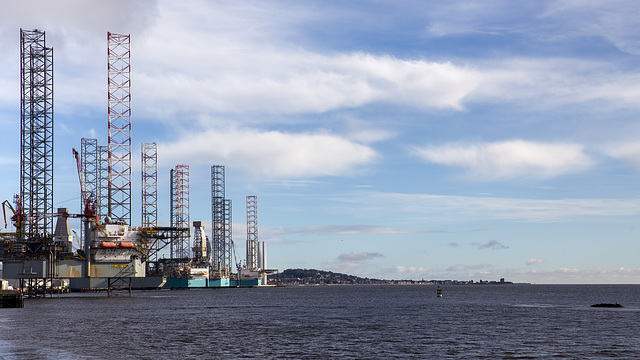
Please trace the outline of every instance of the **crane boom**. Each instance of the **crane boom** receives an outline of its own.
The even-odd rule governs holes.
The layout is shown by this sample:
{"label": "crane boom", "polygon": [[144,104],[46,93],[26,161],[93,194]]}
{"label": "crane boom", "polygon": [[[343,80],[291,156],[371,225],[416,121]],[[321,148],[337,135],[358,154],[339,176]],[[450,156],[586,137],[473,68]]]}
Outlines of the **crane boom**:
{"label": "crane boom", "polygon": [[7,228],[8,224],[7,225],[6,208],[7,206],[11,209],[15,217],[16,213],[15,211],[8,200],[6,200],[2,202],[3,209],[3,213],[5,225],[5,228]]}
{"label": "crane boom", "polygon": [[80,183],[83,202],[83,204],[86,197],[86,186],[84,173],[81,162],[80,155],[76,149],[72,147],[72,151],[77,164],[77,169]]}
{"label": "crane boom", "polygon": [[11,221],[19,232],[22,227],[22,220],[25,219],[25,216],[19,212],[20,208],[20,204],[18,201],[19,198],[16,195],[16,203],[18,210],[15,210],[14,208],[8,200],[4,200],[2,203],[3,211],[3,215],[6,229],[8,227],[6,211],[7,207],[11,210],[12,214],[10,218]]}
{"label": "crane boom", "polygon": [[92,200],[92,194],[88,191],[86,187],[85,174],[81,162],[80,155],[76,149],[72,148],[73,155],[76,160],[77,166],[78,175],[81,189],[81,196],[83,207],[83,214],[88,218],[95,218],[95,201]]}

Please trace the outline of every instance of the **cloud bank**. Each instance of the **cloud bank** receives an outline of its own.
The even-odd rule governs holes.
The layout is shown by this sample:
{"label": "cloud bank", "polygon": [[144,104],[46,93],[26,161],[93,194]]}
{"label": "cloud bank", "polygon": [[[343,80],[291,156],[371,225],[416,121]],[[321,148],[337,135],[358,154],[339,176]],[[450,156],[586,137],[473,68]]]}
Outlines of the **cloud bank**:
{"label": "cloud bank", "polygon": [[477,196],[479,197],[412,193],[357,192],[353,196],[336,199],[340,204],[345,212],[357,212],[361,215],[374,219],[386,215],[389,208],[394,209],[394,215],[402,214],[405,218],[421,224],[427,219],[431,221],[451,221],[455,222],[481,220],[502,220],[532,222],[554,222],[575,220],[580,217],[596,216],[613,217],[636,217],[640,215],[640,199],[625,199],[535,199]]}

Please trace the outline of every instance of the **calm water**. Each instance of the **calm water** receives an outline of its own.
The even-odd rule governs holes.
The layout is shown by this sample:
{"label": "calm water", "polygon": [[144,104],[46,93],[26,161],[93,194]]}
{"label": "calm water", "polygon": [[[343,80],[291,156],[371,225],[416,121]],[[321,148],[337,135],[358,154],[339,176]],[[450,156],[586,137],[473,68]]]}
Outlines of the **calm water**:
{"label": "calm water", "polygon": [[[544,359],[640,359],[640,286],[632,285],[515,285],[477,286],[442,286],[444,298],[436,298],[436,286],[335,286],[196,290],[136,292],[133,297],[106,298],[106,294],[82,294],[50,299],[26,299],[24,309],[0,309],[0,358],[7,360],[20,359],[296,359]],[[590,308],[592,303],[617,302],[626,306],[620,309]]]}

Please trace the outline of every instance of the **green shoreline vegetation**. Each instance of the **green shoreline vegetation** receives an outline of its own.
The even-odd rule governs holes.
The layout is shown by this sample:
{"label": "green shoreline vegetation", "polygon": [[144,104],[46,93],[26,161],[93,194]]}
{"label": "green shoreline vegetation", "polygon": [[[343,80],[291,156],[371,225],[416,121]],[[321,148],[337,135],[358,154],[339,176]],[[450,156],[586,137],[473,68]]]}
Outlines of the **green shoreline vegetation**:
{"label": "green shoreline vegetation", "polygon": [[277,274],[270,275],[268,280],[269,284],[285,286],[299,285],[493,285],[514,284],[501,279],[499,281],[479,280],[478,281],[470,280],[390,280],[361,277],[328,271],[313,269],[287,269]]}

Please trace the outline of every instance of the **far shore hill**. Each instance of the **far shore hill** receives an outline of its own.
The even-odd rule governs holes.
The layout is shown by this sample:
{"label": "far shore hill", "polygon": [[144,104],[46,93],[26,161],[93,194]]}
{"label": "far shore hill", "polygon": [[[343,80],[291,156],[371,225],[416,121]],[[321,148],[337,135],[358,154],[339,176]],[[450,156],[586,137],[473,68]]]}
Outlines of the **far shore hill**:
{"label": "far shore hill", "polygon": [[277,274],[269,275],[269,284],[286,286],[299,285],[364,285],[368,284],[375,285],[497,285],[514,284],[501,279],[497,281],[489,280],[424,280],[389,280],[361,277],[328,271],[313,269],[287,269]]}

